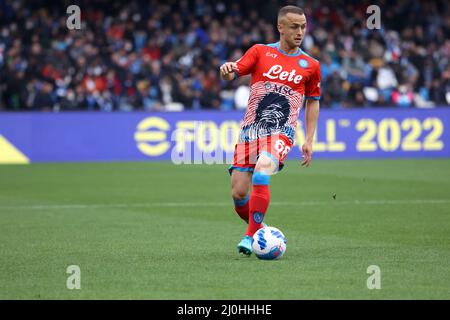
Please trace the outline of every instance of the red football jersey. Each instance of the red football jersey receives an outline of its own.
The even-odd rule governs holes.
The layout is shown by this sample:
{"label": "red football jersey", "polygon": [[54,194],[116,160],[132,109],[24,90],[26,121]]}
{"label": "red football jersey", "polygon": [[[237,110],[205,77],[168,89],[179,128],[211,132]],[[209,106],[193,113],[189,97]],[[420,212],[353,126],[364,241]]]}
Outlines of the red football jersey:
{"label": "red football jersey", "polygon": [[277,134],[285,134],[293,143],[299,112],[303,104],[304,99],[320,99],[320,83],[321,79],[319,62],[305,53],[299,48],[296,54],[285,54],[277,43],[271,44],[257,44],[253,46],[236,62],[238,67],[237,76],[252,74],[249,102],[247,110],[245,114],[239,137],[239,142],[245,142],[252,141],[265,136]]}

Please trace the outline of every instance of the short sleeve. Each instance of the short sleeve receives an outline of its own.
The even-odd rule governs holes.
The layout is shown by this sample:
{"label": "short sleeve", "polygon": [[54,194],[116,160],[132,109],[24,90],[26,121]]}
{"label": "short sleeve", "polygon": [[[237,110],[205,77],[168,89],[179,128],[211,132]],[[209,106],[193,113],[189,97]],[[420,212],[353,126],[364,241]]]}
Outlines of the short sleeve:
{"label": "short sleeve", "polygon": [[306,84],[305,89],[305,95],[306,99],[316,100],[320,100],[321,91],[320,88],[321,77],[320,68],[320,63],[317,63],[317,65],[313,73],[310,78]]}
{"label": "short sleeve", "polygon": [[249,74],[250,74],[254,71],[256,64],[258,60],[258,54],[257,45],[255,45],[246,51],[246,53],[241,58],[236,61],[238,70],[237,72],[237,76],[243,76]]}

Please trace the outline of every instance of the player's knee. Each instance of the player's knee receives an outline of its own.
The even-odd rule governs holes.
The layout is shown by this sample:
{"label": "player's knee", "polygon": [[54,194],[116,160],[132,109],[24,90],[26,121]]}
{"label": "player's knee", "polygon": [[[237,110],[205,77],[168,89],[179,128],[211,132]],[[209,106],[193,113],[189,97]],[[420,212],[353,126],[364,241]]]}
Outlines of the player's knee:
{"label": "player's knee", "polygon": [[262,172],[266,174],[266,175],[270,175],[274,174],[277,170],[278,166],[278,161],[272,157],[266,154],[261,154],[258,159],[257,163],[255,167],[255,172]]}
{"label": "player's knee", "polygon": [[236,187],[232,189],[232,198],[235,200],[241,200],[245,199],[248,195],[248,191],[246,188],[240,187]]}
{"label": "player's knee", "polygon": [[270,181],[270,175],[269,175],[263,171],[257,171],[253,173],[252,181],[253,185],[269,185]]}

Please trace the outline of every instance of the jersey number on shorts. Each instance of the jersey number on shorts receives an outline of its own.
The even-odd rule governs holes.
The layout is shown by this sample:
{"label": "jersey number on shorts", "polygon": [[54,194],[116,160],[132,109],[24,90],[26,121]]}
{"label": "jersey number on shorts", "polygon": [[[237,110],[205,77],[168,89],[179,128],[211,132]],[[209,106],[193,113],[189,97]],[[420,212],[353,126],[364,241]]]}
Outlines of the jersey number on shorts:
{"label": "jersey number on shorts", "polygon": [[289,152],[291,148],[288,146],[286,146],[284,141],[280,139],[276,141],[275,146],[276,151],[280,153],[281,157],[282,157],[286,156],[288,152]]}

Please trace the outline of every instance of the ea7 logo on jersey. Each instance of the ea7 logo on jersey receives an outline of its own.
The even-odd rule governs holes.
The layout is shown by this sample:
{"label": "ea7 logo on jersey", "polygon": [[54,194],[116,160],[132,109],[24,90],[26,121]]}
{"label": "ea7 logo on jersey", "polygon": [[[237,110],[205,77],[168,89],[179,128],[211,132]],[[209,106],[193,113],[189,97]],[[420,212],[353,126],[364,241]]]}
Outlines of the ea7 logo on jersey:
{"label": "ea7 logo on jersey", "polygon": [[273,57],[271,58],[276,58],[277,56],[277,54],[269,52],[266,52],[266,56]]}
{"label": "ea7 logo on jersey", "polygon": [[302,78],[302,76],[300,75],[296,75],[296,71],[294,68],[291,72],[285,71],[283,71],[283,69],[281,65],[275,65],[270,68],[268,72],[262,74],[264,76],[270,79],[275,79],[286,80],[289,82],[294,82],[295,84],[299,84]]}

